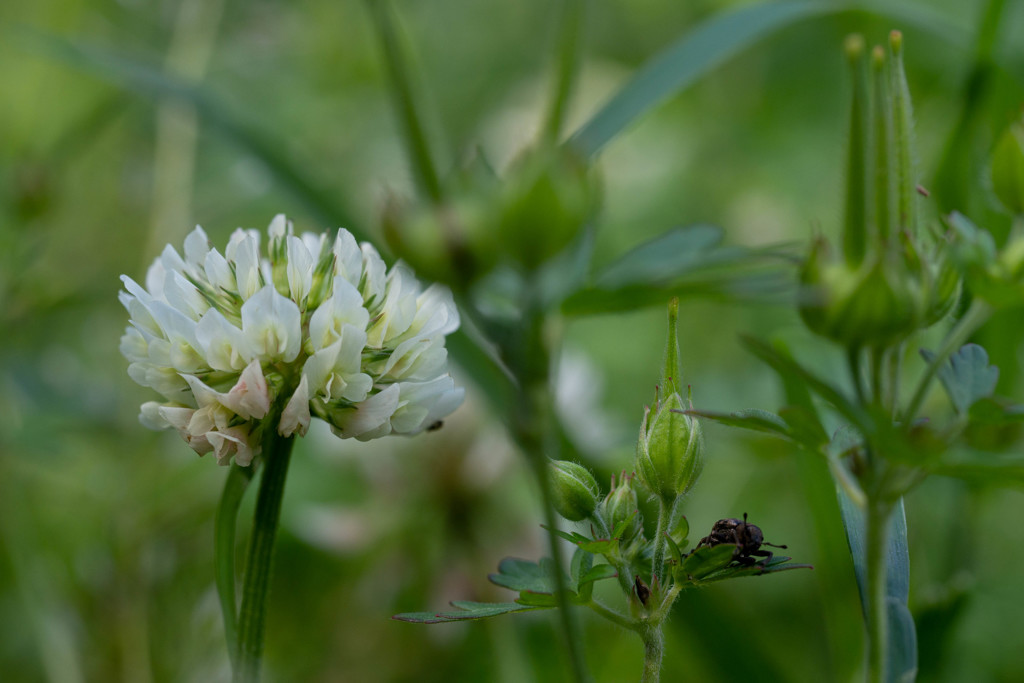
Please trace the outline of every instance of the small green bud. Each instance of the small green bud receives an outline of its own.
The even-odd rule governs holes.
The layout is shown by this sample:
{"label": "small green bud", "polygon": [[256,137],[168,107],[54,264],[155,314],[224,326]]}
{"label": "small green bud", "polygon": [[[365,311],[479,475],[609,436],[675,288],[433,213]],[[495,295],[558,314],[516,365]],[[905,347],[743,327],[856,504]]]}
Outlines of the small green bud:
{"label": "small green bud", "polygon": [[678,393],[674,393],[645,410],[636,452],[636,467],[638,475],[646,487],[665,501],[670,502],[690,491],[700,475],[704,465],[704,447],[702,431],[699,422],[694,418],[683,413],[684,407],[682,399]]}
{"label": "small green bud", "polygon": [[612,476],[612,485],[611,490],[602,503],[601,514],[609,530],[614,530],[616,526],[625,521],[630,520],[619,539],[623,545],[627,544],[637,537],[642,529],[642,517],[638,510],[638,497],[633,482],[634,475],[628,475],[623,471],[618,482]]}
{"label": "small green bud", "polygon": [[553,506],[558,514],[570,521],[581,521],[592,516],[598,505],[599,487],[594,477],[584,466],[568,461],[550,461],[548,464],[550,472],[550,486]]}
{"label": "small green bud", "polygon": [[595,211],[599,195],[598,183],[592,169],[568,149],[546,147],[528,151],[516,160],[506,174],[497,197],[496,216],[498,238],[506,253],[528,270],[534,269],[564,249],[580,231]]}
{"label": "small green bud", "polygon": [[991,170],[993,189],[998,199],[1009,212],[1016,215],[1024,215],[1024,120],[1014,123],[1003,133],[996,145],[992,155]]}

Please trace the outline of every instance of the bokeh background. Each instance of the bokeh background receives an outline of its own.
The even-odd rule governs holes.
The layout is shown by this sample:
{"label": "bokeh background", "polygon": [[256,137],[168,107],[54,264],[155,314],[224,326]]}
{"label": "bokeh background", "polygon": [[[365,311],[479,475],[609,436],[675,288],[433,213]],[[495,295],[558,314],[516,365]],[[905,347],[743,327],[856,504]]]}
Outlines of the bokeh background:
{"label": "bokeh background", "polygon": [[[138,404],[152,397],[128,379],[117,345],[128,317],[115,298],[122,272],[138,279],[166,242],[178,244],[196,222],[220,245],[236,226],[263,228],[278,211],[288,213],[301,231],[347,226],[375,236],[384,193],[413,191],[366,5],[358,1],[48,0],[0,3],[0,681],[220,681],[229,679],[213,577],[213,513],[226,471],[192,453],[174,434],[147,432],[137,421]],[[287,487],[272,590],[265,677],[269,681],[561,681],[566,671],[552,612],[427,627],[389,620],[395,612],[443,608],[449,599],[509,599],[485,579],[504,555],[535,558],[545,552],[536,490],[479,386],[470,384],[465,405],[435,434],[356,445],[315,430],[297,447]],[[904,28],[924,183],[945,189],[931,210],[960,208],[997,233],[1006,229],[986,190],[985,159],[995,135],[1019,113],[1024,96],[1024,2],[941,0],[923,6],[940,31],[879,13],[847,12],[798,23],[755,45],[631,127],[601,154],[605,201],[597,229],[597,260],[603,262],[672,226],[703,222],[721,225],[733,244],[760,245],[837,232],[841,202],[846,98],[841,39],[855,29],[878,43],[892,27]],[[669,625],[664,681],[848,681],[859,669],[862,641],[856,586],[830,484],[820,467],[784,444],[710,426],[707,470],[686,508],[696,539],[718,518],[749,513],[769,538],[816,569],[730,583],[683,596]],[[1024,501],[1019,490],[933,478],[907,499],[914,609],[920,634],[921,681],[1023,681]],[[414,57],[432,140],[448,167],[480,145],[499,168],[535,135],[549,87],[555,12],[550,2],[396,1],[403,42]],[[557,383],[561,414],[582,456],[602,479],[630,465],[637,423],[652,395],[664,341],[664,311],[650,310],[566,321],[567,344]],[[771,374],[739,347],[739,332],[782,337],[819,368],[835,360],[801,333],[789,306],[684,300],[680,317],[684,368],[698,407],[717,410],[776,406],[781,397]],[[582,74],[569,129],[581,123],[648,58],[706,18],[748,3],[725,1],[614,0],[589,8]],[[641,663],[639,640],[585,614],[587,660],[598,682],[635,680]],[[1019,397],[1020,321],[1009,315],[991,325],[985,340],[1003,371],[999,392]],[[975,40],[984,15],[999,12],[990,54]],[[186,93],[155,76],[162,72],[191,87]],[[886,11],[898,14],[916,7],[892,1]],[[999,438],[1019,450],[1015,432]]]}

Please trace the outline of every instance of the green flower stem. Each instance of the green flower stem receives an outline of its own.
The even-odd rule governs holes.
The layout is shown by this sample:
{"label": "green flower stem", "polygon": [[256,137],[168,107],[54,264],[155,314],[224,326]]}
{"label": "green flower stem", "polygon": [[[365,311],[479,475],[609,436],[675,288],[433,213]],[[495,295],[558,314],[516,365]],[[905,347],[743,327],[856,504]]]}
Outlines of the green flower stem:
{"label": "green flower stem", "polygon": [[667,543],[666,535],[668,531],[669,522],[673,505],[664,499],[659,498],[658,518],[653,557],[652,562],[652,569],[654,577],[658,580],[659,585],[664,585],[664,572],[665,558]]}
{"label": "green flower stem", "polygon": [[[266,606],[273,556],[273,550],[279,515],[294,437],[281,437],[271,430],[264,439],[263,451],[264,465],[257,501],[243,588],[243,594],[238,633],[238,652],[234,683],[254,683],[259,680],[265,624]],[[276,424],[275,420],[266,424]]]}
{"label": "green flower stem", "polygon": [[867,510],[866,544],[867,584],[867,683],[885,683],[887,671],[888,627],[887,584],[887,559],[889,523],[894,507],[891,503],[869,499]]}
{"label": "green flower stem", "polygon": [[954,351],[960,348],[967,340],[988,318],[991,313],[991,309],[989,305],[979,299],[975,299],[968,310],[948,333],[941,347],[923,375],[904,414],[903,423],[909,427],[913,422],[924,401],[931,383],[940,368]]}
{"label": "green flower stem", "polygon": [[592,600],[586,605],[598,614],[620,627],[639,632],[639,626],[637,622],[620,613],[615,610],[610,608],[596,600]]}
{"label": "green flower stem", "polygon": [[386,0],[366,0],[383,52],[390,79],[397,114],[404,132],[406,147],[419,188],[434,202],[440,202],[443,196],[441,183],[430,150],[425,129],[418,113],[408,66],[402,53],[396,33],[391,9]]}
{"label": "green flower stem", "polygon": [[659,683],[664,647],[664,637],[661,622],[654,623],[650,622],[641,622],[638,631],[644,644],[644,665],[641,683]]}
{"label": "green flower stem", "polygon": [[544,134],[551,143],[557,143],[565,119],[572,90],[579,69],[581,36],[585,5],[585,0],[562,0],[561,5],[560,34],[557,49],[557,72],[553,87],[553,91]]}
{"label": "green flower stem", "polygon": [[243,467],[233,463],[229,470],[216,514],[215,531],[215,550],[216,582],[224,623],[224,629],[229,657],[234,668],[237,656],[237,607],[235,595],[235,538],[237,514],[241,501],[254,473],[255,466]]}

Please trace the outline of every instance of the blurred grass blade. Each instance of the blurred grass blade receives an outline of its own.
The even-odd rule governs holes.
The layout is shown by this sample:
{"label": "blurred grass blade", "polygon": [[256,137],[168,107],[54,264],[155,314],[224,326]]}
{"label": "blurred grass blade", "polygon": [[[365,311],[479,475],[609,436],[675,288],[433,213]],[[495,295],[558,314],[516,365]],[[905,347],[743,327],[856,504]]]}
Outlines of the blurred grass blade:
{"label": "blurred grass blade", "polygon": [[[913,619],[907,607],[909,592],[909,557],[905,511],[902,497],[894,507],[890,523],[886,568],[886,590],[888,610],[888,670],[886,679],[888,683],[908,683],[914,680],[917,670],[917,642]],[[867,617],[866,522],[864,511],[852,501],[842,488],[837,485],[836,489],[859,590],[863,614]]]}
{"label": "blurred grass blade", "polygon": [[284,154],[287,145],[253,125],[245,122],[205,88],[187,83],[168,74],[160,67],[98,48],[80,45],[53,35],[26,29],[19,33],[26,43],[39,52],[59,60],[74,68],[88,72],[124,88],[154,99],[170,98],[191,104],[203,119],[244,151],[263,162],[282,187],[307,207],[316,219],[329,226],[346,226],[359,241],[367,237],[355,226],[352,214],[338,198],[341,194],[337,189],[327,190],[320,186]]}
{"label": "blurred grass blade", "polygon": [[387,68],[396,111],[404,134],[405,144],[414,175],[421,191],[435,203],[442,200],[442,186],[430,150],[426,134],[417,106],[407,61],[404,56],[395,29],[393,11],[387,0],[365,0],[382,48]]}
{"label": "blurred grass blade", "polygon": [[701,78],[727,60],[761,39],[802,19],[834,11],[836,6],[820,2],[799,1],[761,4],[712,18],[688,33],[642,67],[623,88],[571,137],[568,143],[583,156],[594,156],[611,140],[636,119]]}
{"label": "blurred grass blade", "polygon": [[224,630],[229,654],[233,667],[236,659],[238,643],[237,636],[237,605],[235,595],[235,534],[238,511],[243,497],[253,475],[254,466],[244,467],[231,464],[217,509],[215,528],[215,565],[216,583],[224,624]]}

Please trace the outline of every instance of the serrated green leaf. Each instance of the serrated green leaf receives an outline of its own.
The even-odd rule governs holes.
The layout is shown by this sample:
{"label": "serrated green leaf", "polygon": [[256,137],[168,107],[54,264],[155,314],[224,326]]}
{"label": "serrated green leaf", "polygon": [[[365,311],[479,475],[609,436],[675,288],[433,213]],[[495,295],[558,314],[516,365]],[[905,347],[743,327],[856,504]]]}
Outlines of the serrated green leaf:
{"label": "serrated green leaf", "polygon": [[723,568],[732,561],[736,546],[731,544],[722,544],[710,547],[706,546],[697,548],[686,557],[676,572],[677,576],[684,580],[699,580],[712,573]]}
{"label": "serrated green leaf", "polygon": [[394,615],[392,619],[414,623],[420,623],[431,624],[480,619],[512,613],[530,611],[544,608],[544,606],[532,605],[525,605],[517,603],[483,603],[467,601],[456,601],[451,604],[459,609],[458,611],[434,613],[428,612],[411,612]]}
{"label": "serrated green leaf", "polygon": [[581,578],[580,583],[581,586],[605,579],[618,577],[618,574],[614,567],[608,564],[599,564],[594,566]]}
{"label": "serrated green leaf", "polygon": [[571,584],[576,592],[579,592],[580,581],[582,576],[586,575],[592,567],[594,558],[592,554],[588,553],[581,548],[577,548],[573,555],[570,565],[570,572]]}
{"label": "serrated green leaf", "polygon": [[522,591],[516,601],[519,604],[545,608],[556,607],[558,603],[557,597],[550,593],[544,592]]}
{"label": "serrated green leaf", "polygon": [[618,539],[603,539],[601,540],[589,540],[580,542],[579,547],[588,552],[598,555],[606,555],[614,553],[618,551]]}
{"label": "serrated green leaf", "polygon": [[554,593],[553,564],[549,558],[544,558],[538,563],[516,558],[505,558],[499,563],[498,572],[487,577],[494,584],[516,591],[528,591],[536,593]]}
{"label": "serrated green leaf", "polygon": [[[962,347],[956,352],[939,368],[937,375],[957,413],[964,414],[977,401],[991,396],[998,381],[999,369],[989,364],[988,353],[979,345],[971,343]],[[920,352],[928,363],[934,362],[935,354],[922,348]]]}
{"label": "serrated green leaf", "polygon": [[771,434],[785,438],[790,438],[790,429],[786,422],[779,416],[769,411],[758,409],[748,409],[729,413],[720,413],[698,410],[691,410],[683,411],[687,414],[706,418],[727,426],[736,427]]}

